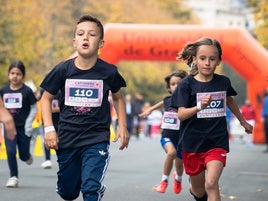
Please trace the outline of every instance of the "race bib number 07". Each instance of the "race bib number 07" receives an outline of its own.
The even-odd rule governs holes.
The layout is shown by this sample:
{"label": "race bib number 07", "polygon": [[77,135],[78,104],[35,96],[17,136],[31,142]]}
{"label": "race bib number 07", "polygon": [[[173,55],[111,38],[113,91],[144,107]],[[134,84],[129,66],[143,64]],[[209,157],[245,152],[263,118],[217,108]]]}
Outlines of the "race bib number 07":
{"label": "race bib number 07", "polygon": [[208,106],[204,109],[198,112],[197,114],[197,118],[210,118],[217,117],[226,116],[226,93],[225,91],[221,91],[219,92],[215,92],[201,93],[197,93],[197,102],[201,101],[203,97],[207,95],[211,95],[212,99],[212,100]]}

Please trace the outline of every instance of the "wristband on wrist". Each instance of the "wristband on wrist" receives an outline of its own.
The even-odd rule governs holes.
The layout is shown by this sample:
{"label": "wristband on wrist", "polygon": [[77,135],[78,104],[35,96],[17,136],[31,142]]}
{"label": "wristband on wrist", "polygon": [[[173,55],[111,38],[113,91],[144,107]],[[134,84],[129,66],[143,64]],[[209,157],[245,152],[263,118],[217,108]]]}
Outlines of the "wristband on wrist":
{"label": "wristband on wrist", "polygon": [[44,128],[44,132],[47,133],[54,131],[55,131],[55,130],[54,126],[49,126]]}
{"label": "wristband on wrist", "polygon": [[198,104],[196,105],[198,110],[198,111],[202,110],[202,106],[200,101],[196,103]]}

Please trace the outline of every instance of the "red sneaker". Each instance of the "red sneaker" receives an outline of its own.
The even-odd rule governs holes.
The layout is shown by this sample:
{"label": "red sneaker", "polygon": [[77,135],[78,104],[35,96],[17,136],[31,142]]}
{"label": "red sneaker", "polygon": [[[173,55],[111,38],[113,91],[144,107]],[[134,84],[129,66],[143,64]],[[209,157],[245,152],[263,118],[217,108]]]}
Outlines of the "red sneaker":
{"label": "red sneaker", "polygon": [[168,182],[164,181],[161,181],[161,182],[157,184],[157,185],[153,187],[153,191],[154,190],[161,193],[165,193],[166,189],[168,185]]}
{"label": "red sneaker", "polygon": [[176,178],[176,172],[174,172],[173,175],[174,182],[173,186],[173,190],[175,194],[179,194],[181,192],[182,188],[181,182],[177,181]]}

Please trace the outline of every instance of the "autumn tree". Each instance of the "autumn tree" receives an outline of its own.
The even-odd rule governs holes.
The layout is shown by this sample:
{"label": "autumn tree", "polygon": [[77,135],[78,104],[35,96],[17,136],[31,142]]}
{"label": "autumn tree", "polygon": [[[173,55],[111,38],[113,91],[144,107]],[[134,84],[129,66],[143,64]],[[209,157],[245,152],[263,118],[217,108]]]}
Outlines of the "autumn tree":
{"label": "autumn tree", "polygon": [[[74,10],[79,11],[81,13],[88,13],[97,17],[105,24],[110,22],[113,23],[127,23],[150,24],[198,24],[199,20],[194,16],[186,6],[182,5],[181,1],[175,0],[137,0],[133,1],[125,0],[117,0],[112,2],[109,0],[101,0],[95,1],[79,0],[78,3],[84,6],[78,6],[74,5]],[[127,88],[124,89],[125,93],[133,94],[138,91],[143,94],[144,98],[152,102],[158,101],[168,94],[168,93],[165,87],[164,77],[173,70],[179,68],[180,65],[186,70],[186,67],[178,63],[174,57],[174,62],[158,62],[142,61],[144,62],[136,61],[123,61],[117,64],[121,73],[127,81]]]}
{"label": "autumn tree", "polygon": [[268,4],[267,0],[248,0],[248,6],[254,9],[254,13],[256,26],[254,33],[257,37],[257,39],[267,50],[268,48],[268,34],[267,36],[268,30]]}
{"label": "autumn tree", "polygon": [[61,1],[57,0],[53,1],[39,0],[12,0],[12,4],[10,1],[5,1],[1,2],[0,12],[0,16],[1,39],[0,43],[2,48],[1,49],[0,64],[3,70],[1,72],[1,84],[7,81],[7,69],[10,63],[14,60],[22,60],[25,64],[27,68],[27,78],[33,80],[38,85],[40,81],[48,70],[61,58],[66,58],[74,50],[71,48],[72,40],[72,32],[69,31],[72,23],[73,27],[73,21],[70,14],[71,12],[71,7],[68,8],[68,4],[67,1]]}
{"label": "autumn tree", "polygon": [[[7,68],[12,61],[18,59],[23,61],[27,68],[27,74],[26,79],[31,79],[38,86],[47,72],[55,65],[59,62],[69,57],[74,51],[72,44],[73,32],[76,21],[82,14],[90,14],[100,19],[104,25],[109,22],[116,23],[137,23],[160,24],[195,24],[199,22],[197,18],[190,12],[188,8],[182,5],[180,0],[137,0],[133,1],[125,0],[64,0],[66,1],[58,0],[2,0],[0,10],[0,43],[1,47],[0,52],[0,65],[2,69],[0,80],[1,85],[7,81]],[[163,97],[166,93],[165,84],[162,78],[173,69],[178,67],[177,63],[149,62],[139,62],[131,61],[129,62],[120,62],[118,65],[122,74],[126,79],[128,86],[126,90],[131,93],[139,91],[152,101]],[[154,71],[154,74],[149,74],[150,71]]]}

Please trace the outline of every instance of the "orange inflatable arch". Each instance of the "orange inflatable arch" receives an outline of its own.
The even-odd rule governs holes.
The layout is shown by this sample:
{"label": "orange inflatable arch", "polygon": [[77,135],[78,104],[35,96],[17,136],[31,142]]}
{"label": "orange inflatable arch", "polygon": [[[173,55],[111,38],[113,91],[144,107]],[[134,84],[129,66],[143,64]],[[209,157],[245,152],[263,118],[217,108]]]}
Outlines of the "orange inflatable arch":
{"label": "orange inflatable arch", "polygon": [[202,37],[211,37],[216,39],[221,43],[223,51],[222,62],[227,62],[247,83],[247,96],[249,97],[256,108],[257,112],[257,121],[254,130],[254,137],[253,139],[255,143],[264,143],[265,141],[262,122],[260,121],[262,108],[262,100],[265,90],[268,85],[268,53],[246,30],[238,28],[211,28],[197,25],[165,25],[143,24],[111,24],[113,23],[105,25],[105,43],[103,48],[102,48],[100,57],[107,61],[115,64],[123,60],[141,60],[164,61],[175,61],[178,52],[183,48],[186,43],[197,40]]}

